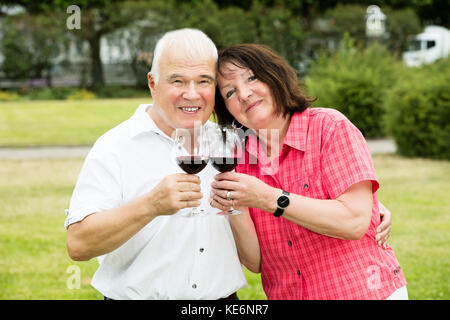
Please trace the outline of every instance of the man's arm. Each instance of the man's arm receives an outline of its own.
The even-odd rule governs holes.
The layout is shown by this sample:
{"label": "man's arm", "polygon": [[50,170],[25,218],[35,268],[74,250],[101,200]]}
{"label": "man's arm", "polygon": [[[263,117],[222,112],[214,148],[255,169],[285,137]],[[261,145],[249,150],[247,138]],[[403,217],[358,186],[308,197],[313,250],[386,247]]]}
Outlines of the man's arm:
{"label": "man's arm", "polygon": [[146,225],[156,217],[160,215],[170,215],[175,213],[184,208],[194,207],[199,206],[202,195],[200,191],[200,180],[196,175],[180,174],[175,174],[166,177],[151,191],[117,208],[89,215],[81,221],[72,224],[68,227],[66,243],[69,255],[73,260],[80,261],[85,261],[110,252],[121,246]]}

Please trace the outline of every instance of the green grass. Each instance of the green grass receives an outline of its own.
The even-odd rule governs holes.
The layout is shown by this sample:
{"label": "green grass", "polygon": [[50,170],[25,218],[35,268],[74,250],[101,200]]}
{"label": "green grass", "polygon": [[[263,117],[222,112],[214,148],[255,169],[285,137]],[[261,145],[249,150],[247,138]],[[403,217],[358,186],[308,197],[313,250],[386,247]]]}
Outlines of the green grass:
{"label": "green grass", "polygon": [[[74,262],[67,256],[65,244],[64,211],[68,206],[73,188],[82,164],[82,158],[69,160],[32,160],[20,161],[0,160],[0,299],[102,299],[101,295],[90,286],[90,281],[97,267],[96,259],[86,262]],[[448,195],[450,188],[450,162],[403,158],[392,156],[375,156],[374,161],[378,176],[382,186],[379,192],[379,197],[393,213],[393,224],[390,242],[406,275],[410,299],[450,299],[449,281],[450,259],[450,201]],[[265,299],[259,276],[246,271],[249,286],[237,292],[241,299]],[[71,275],[67,273],[69,267],[74,265],[79,266],[81,273],[81,289],[68,289],[67,283]]]}
{"label": "green grass", "polygon": [[0,146],[7,147],[65,145],[92,145],[99,136],[111,128],[130,117],[141,103],[151,103],[150,94],[148,98],[115,99],[75,100],[23,101],[1,102],[0,107]]}
{"label": "green grass", "polygon": [[149,94],[148,98],[104,99],[82,100],[66,100],[30,101],[24,100],[5,102],[0,102],[0,147],[56,146],[91,145],[97,140],[99,136],[131,116],[136,110],[139,104],[151,104],[152,100]]}
{"label": "green grass", "polygon": [[[66,253],[65,238],[66,233],[63,226],[65,218],[64,209],[68,207],[72,191],[83,162],[80,158],[69,160],[37,160],[15,161],[0,160],[0,299],[102,299],[102,295],[90,286],[91,279],[98,265],[96,259],[86,262],[73,262]],[[266,299],[260,284],[259,276],[246,271],[249,287],[245,288],[239,294],[241,298],[252,299]],[[67,283],[71,278],[72,273],[67,273],[73,265],[79,266],[81,273],[81,289],[68,289]]]}
{"label": "green grass", "polygon": [[393,156],[375,156],[374,162],[381,188],[378,192],[379,198],[393,214],[392,217],[393,223],[390,243],[394,250],[407,278],[409,295],[411,299],[450,299],[450,196],[450,162],[419,159],[409,159]]}

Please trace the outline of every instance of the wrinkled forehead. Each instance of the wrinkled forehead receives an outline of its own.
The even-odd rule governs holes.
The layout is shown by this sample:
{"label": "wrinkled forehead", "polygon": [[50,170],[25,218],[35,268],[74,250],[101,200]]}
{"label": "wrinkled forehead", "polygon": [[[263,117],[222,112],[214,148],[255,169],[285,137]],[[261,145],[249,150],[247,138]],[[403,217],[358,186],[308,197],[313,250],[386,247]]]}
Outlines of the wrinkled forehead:
{"label": "wrinkled forehead", "polygon": [[160,65],[162,70],[169,68],[200,68],[204,71],[208,71],[214,78],[216,71],[216,61],[212,55],[206,55],[196,51],[188,50],[182,46],[174,44],[164,49],[161,59]]}
{"label": "wrinkled forehead", "polygon": [[177,57],[183,57],[187,60],[193,60],[200,61],[202,60],[206,62],[212,60],[215,62],[216,60],[212,51],[207,49],[192,45],[188,45],[181,41],[173,41],[169,43],[164,47],[162,56]]}

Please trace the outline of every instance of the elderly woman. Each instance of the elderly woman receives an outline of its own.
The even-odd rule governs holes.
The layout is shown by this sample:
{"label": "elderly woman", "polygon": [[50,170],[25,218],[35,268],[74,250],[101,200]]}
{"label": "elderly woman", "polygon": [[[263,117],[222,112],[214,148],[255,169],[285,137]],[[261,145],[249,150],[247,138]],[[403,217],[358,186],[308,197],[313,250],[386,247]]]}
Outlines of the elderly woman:
{"label": "elderly woman", "polygon": [[233,206],[243,211],[243,215],[229,216],[241,260],[252,272],[261,272],[263,287],[268,299],[407,299],[406,280],[391,247],[377,245],[376,234],[380,221],[380,210],[376,192],[379,187],[369,150],[362,134],[344,115],[333,109],[308,107],[312,101],[303,94],[294,70],[279,56],[263,45],[243,44],[230,47],[219,54],[218,87],[215,110],[220,124],[229,124],[235,120],[246,129],[246,140],[243,159],[234,172],[218,174],[213,184],[212,205],[223,210]]}

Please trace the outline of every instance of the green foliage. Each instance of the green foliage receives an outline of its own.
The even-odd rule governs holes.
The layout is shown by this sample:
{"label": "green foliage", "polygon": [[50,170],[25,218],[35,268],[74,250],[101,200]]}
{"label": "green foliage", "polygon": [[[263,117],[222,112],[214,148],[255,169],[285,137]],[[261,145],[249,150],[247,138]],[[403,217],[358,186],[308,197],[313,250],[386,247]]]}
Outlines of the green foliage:
{"label": "green foliage", "polygon": [[33,15],[26,13],[2,19],[2,36],[0,42],[0,51],[4,58],[1,69],[9,79],[29,79],[46,77],[50,82],[50,70],[52,66],[51,59],[56,58],[67,43],[67,35],[61,25],[61,16],[56,13],[50,13],[47,15]]}
{"label": "green foliage", "polygon": [[358,5],[346,5],[340,4],[334,8],[330,9],[325,12],[324,17],[325,18],[330,20],[330,34],[336,34],[342,36],[347,32],[353,39],[364,40],[365,38],[365,24],[366,6]]}
{"label": "green foliage", "polygon": [[387,103],[389,114],[387,122],[397,144],[399,154],[411,157],[425,157],[450,160],[450,93],[449,89],[450,77],[450,59],[446,59],[429,66],[425,66],[421,68],[413,68],[405,71],[402,78],[391,91]]}
{"label": "green foliage", "polygon": [[405,50],[407,44],[407,40],[409,36],[417,34],[421,32],[422,30],[420,21],[417,15],[412,8],[408,8],[399,10],[394,10],[390,8],[387,8],[384,10],[388,18],[387,21],[387,29],[389,36],[387,43],[390,49],[397,52],[401,52]]}
{"label": "green foliage", "polygon": [[[367,5],[353,4],[346,5],[341,4],[326,11],[323,17],[329,20],[327,35],[342,37],[346,32],[360,44],[366,44],[367,40],[366,35],[366,13]],[[386,26],[386,36],[379,40],[387,45],[392,50],[399,52],[403,51],[406,45],[408,36],[421,32],[421,26],[419,18],[412,8],[400,9],[393,9],[389,7],[382,7],[383,12],[387,15]]]}
{"label": "green foliage", "polygon": [[316,106],[336,108],[346,115],[361,131],[366,138],[382,137],[385,133],[385,127],[383,122],[384,108],[384,101],[388,90],[396,80],[395,72],[399,63],[395,58],[391,56],[385,48],[378,45],[376,43],[362,50],[356,48],[351,38],[345,37],[341,46],[337,53],[333,55],[322,53],[319,59],[312,66],[305,81],[306,86],[310,94],[318,97]]}
{"label": "green foliage", "polygon": [[255,35],[252,42],[257,43],[264,44],[270,47],[285,58],[291,65],[296,65],[300,57],[301,46],[305,37],[303,30],[302,20],[299,16],[295,16],[291,11],[281,7],[266,7],[255,0],[249,12],[249,18],[255,23]]}

